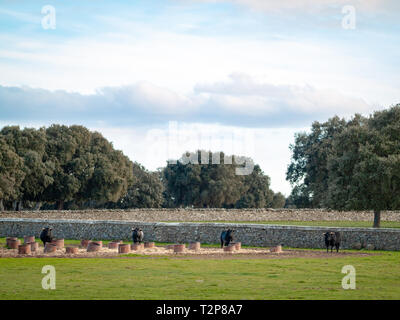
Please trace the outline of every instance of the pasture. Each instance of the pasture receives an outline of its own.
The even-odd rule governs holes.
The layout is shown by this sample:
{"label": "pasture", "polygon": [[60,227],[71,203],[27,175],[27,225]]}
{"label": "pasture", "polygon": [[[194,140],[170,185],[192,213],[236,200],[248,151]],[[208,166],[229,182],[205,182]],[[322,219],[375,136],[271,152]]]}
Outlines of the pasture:
{"label": "pasture", "polygon": [[[53,257],[0,258],[0,299],[163,299],[343,299],[400,299],[400,252],[362,251],[346,250],[338,253],[326,254],[325,250],[296,249],[284,248],[284,255],[237,255],[233,254],[205,255],[152,255],[136,254],[116,255],[112,257],[75,258]],[[40,284],[44,275],[40,272],[45,265],[53,265],[56,270],[56,290],[44,290]],[[356,290],[344,290],[340,284],[344,275],[341,271],[344,265],[352,265],[356,270]],[[66,244],[73,245],[79,242],[75,240],[66,240]],[[217,249],[217,245],[204,245],[203,247]],[[1,245],[4,246],[4,239],[0,239]],[[158,248],[165,244],[157,243]],[[266,248],[247,248],[257,250]]]}

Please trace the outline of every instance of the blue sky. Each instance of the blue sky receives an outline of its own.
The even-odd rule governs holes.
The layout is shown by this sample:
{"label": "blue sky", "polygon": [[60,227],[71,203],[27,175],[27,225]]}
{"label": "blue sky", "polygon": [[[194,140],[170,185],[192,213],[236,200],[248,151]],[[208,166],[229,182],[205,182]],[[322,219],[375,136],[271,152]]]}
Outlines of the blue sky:
{"label": "blue sky", "polygon": [[[365,114],[400,102],[400,26],[398,22],[399,2],[388,0],[353,1],[337,0],[187,0],[142,1],[0,1],[0,126],[12,124],[36,127],[53,123],[80,124],[101,132],[133,160],[139,161],[151,170],[164,165],[167,157],[178,157],[182,152],[199,147],[249,155],[271,176],[273,189],[289,194],[290,186],[285,180],[286,167],[290,160],[289,144],[293,142],[294,133],[308,128],[314,120],[323,121],[336,114],[347,117],[357,112]],[[56,29],[43,29],[41,22],[44,16],[41,12],[43,5],[53,5],[56,13]],[[341,24],[345,14],[341,11],[346,4],[354,6],[356,21],[354,29],[344,29]],[[179,129],[179,142],[171,142],[171,130],[176,125]]]}

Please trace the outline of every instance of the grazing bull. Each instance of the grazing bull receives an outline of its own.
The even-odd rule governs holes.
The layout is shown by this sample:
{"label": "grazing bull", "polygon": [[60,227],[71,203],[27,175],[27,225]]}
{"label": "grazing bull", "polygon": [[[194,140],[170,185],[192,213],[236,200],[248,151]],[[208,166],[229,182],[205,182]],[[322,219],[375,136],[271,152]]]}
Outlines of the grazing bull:
{"label": "grazing bull", "polygon": [[229,243],[233,241],[233,235],[232,235],[235,230],[228,229],[227,231],[223,231],[221,234],[220,239],[221,243],[221,247],[222,249],[224,245],[227,246],[229,246]]}
{"label": "grazing bull", "polygon": [[144,237],[144,233],[143,233],[142,229],[136,228],[132,228],[132,235],[133,243],[140,243],[142,242]]}
{"label": "grazing bull", "polygon": [[50,242],[50,244],[53,240],[52,232],[52,228],[46,227],[47,228],[43,228],[40,235],[40,238],[43,243],[44,247],[45,246],[46,242]]}
{"label": "grazing bull", "polygon": [[329,247],[331,248],[331,252],[333,251],[333,247],[335,247],[337,252],[339,252],[339,250],[341,238],[340,232],[328,232],[324,233],[325,240],[325,244],[327,249],[327,252],[329,252]]}

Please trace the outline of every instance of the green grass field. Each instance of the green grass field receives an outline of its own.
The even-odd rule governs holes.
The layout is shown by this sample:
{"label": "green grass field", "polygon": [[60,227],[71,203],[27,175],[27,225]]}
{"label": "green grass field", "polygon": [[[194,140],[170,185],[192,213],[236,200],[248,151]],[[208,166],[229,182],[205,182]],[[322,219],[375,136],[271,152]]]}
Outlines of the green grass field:
{"label": "green grass field", "polygon": [[[373,223],[368,221],[190,221],[196,223],[222,223],[243,224],[258,224],[281,225],[308,226],[315,226],[338,227],[352,227],[367,228],[371,228]],[[400,222],[396,221],[381,221],[381,228],[400,228]],[[170,221],[163,221],[166,222],[172,222]]]}
{"label": "green grass field", "polygon": [[[167,257],[159,258],[144,257],[103,259],[91,258],[0,258],[0,299],[184,299],[400,299],[400,252],[379,252],[378,255],[363,257],[342,257],[325,259],[313,258],[263,259],[234,259],[230,260],[210,259],[176,259]],[[356,290],[344,290],[340,285],[344,276],[341,272],[343,265],[353,265],[356,270]],[[56,270],[56,290],[42,290],[41,282],[44,275],[41,271],[44,265],[53,265]]]}

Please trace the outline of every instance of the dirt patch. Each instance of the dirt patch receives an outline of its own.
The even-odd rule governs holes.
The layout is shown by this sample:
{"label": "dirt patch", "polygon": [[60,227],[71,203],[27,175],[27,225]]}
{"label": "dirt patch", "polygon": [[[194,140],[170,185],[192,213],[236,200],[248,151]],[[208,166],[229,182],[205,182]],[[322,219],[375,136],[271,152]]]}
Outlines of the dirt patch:
{"label": "dirt patch", "polygon": [[225,252],[220,248],[202,248],[197,251],[187,249],[181,253],[174,253],[172,249],[168,249],[167,246],[157,246],[153,248],[148,248],[138,251],[133,251],[129,254],[119,254],[117,249],[109,249],[105,247],[96,252],[87,252],[86,249],[78,248],[78,252],[74,254],[66,254],[65,249],[60,249],[52,253],[44,253],[42,245],[37,251],[29,254],[18,254],[18,250],[14,249],[0,248],[0,258],[8,258],[13,257],[17,258],[26,257],[34,257],[38,258],[45,257],[72,258],[135,258],[139,257],[158,258],[167,257],[180,259],[184,258],[197,259],[270,259],[293,258],[327,258],[350,257],[363,257],[373,255],[375,253],[355,252],[344,251],[337,253],[326,253],[326,251],[308,250],[294,250],[296,249],[285,250],[281,253],[273,253],[267,248],[243,248],[238,251],[230,252]]}

